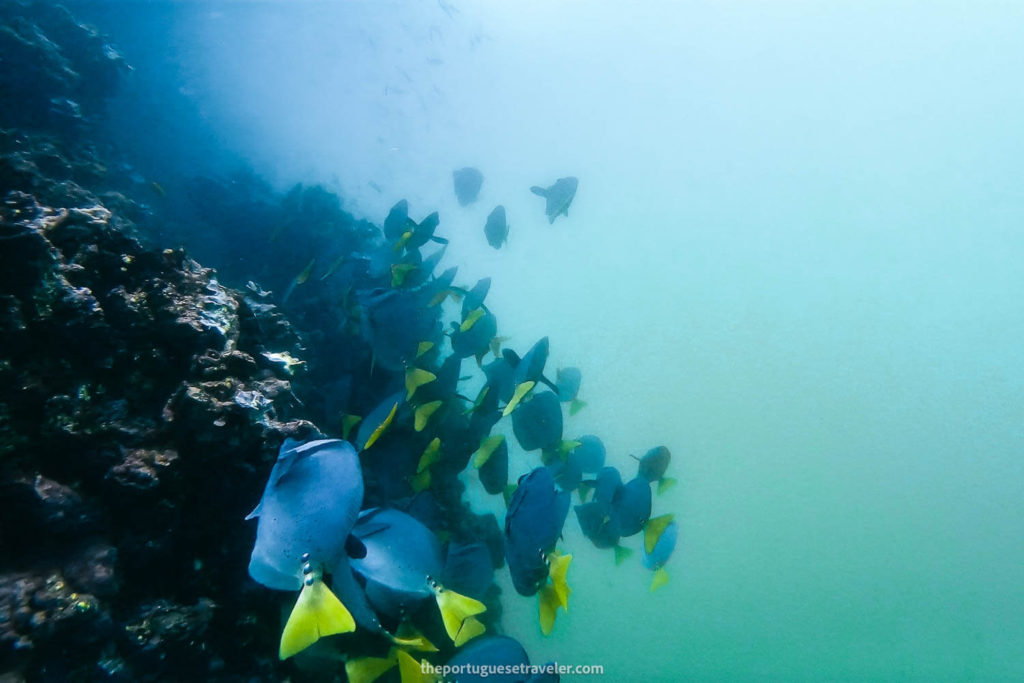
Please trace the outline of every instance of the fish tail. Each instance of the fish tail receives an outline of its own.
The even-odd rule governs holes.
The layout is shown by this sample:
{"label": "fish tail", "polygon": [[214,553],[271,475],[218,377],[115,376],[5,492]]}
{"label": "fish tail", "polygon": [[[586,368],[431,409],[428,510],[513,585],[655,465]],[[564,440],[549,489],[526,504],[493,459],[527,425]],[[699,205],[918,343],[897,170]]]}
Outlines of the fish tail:
{"label": "fish tail", "polygon": [[659,568],[654,573],[649,591],[653,592],[668,583],[670,576],[664,568]]}
{"label": "fish tail", "polygon": [[351,613],[321,580],[316,579],[309,583],[305,583],[294,606],[282,633],[279,654],[281,660],[287,659],[302,651],[324,636],[355,631],[355,623]]}
{"label": "fish tail", "polygon": [[[479,601],[436,585],[434,589],[436,601],[438,605],[446,631],[450,639],[454,642],[460,637],[460,632],[464,628],[465,622],[473,617],[486,611],[486,606]],[[480,623],[474,619],[469,624],[469,631],[477,629],[472,622]],[[464,637],[463,642],[469,639]]]}

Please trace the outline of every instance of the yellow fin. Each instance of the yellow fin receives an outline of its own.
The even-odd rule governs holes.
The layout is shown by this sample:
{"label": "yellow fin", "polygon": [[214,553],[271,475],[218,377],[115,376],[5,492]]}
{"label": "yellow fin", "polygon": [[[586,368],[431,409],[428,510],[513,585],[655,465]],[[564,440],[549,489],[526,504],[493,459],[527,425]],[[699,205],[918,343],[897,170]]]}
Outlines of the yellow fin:
{"label": "yellow fin", "polygon": [[585,407],[586,407],[587,403],[579,399],[573,399],[570,403],[569,411],[569,415],[573,416]]}
{"label": "yellow fin", "polygon": [[386,658],[368,657],[348,660],[345,665],[348,683],[371,683],[397,664],[397,660],[393,655]]}
{"label": "yellow fin", "polygon": [[409,478],[410,485],[415,493],[419,493],[429,488],[432,480],[431,474],[429,469],[427,469]]}
{"label": "yellow fin", "polygon": [[479,393],[475,400],[473,404],[469,409],[464,412],[464,414],[468,414],[478,409],[483,402],[484,399],[488,393],[490,388],[489,386],[485,385]]}
{"label": "yellow fin", "polygon": [[655,572],[651,582],[650,591],[653,592],[668,583],[669,579],[669,575],[664,568],[658,568]]}
{"label": "yellow fin", "polygon": [[360,422],[362,418],[356,415],[346,414],[341,417],[342,433],[343,439],[348,440],[350,433],[354,426]]}
{"label": "yellow fin", "polygon": [[468,332],[475,324],[485,313],[483,308],[478,307],[467,314],[460,326],[460,332]]}
{"label": "yellow fin", "polygon": [[416,355],[417,358],[423,355],[429,351],[434,347],[434,342],[430,341],[423,341],[418,344]]}
{"label": "yellow fin", "polygon": [[563,462],[567,460],[567,455],[583,444],[579,441],[564,440],[560,440],[557,447],[560,458]]}
{"label": "yellow fin", "polygon": [[305,649],[324,636],[349,632],[355,630],[355,623],[350,613],[340,601],[321,580],[316,579],[310,584],[304,584],[282,633],[279,654],[281,660],[289,658]]}
{"label": "yellow fin", "polygon": [[486,611],[485,605],[477,600],[437,586],[434,589],[435,596],[447,634],[454,642],[466,619]]}
{"label": "yellow fin", "polygon": [[474,467],[479,469],[488,461],[493,453],[501,444],[504,440],[504,435],[498,434],[489,437],[483,441],[474,455],[473,461]]}
{"label": "yellow fin", "polygon": [[542,587],[538,593],[539,622],[542,633],[546,636],[550,635],[553,629],[554,624],[559,603],[557,595],[553,587],[549,584]]}
{"label": "yellow fin", "polygon": [[401,287],[404,283],[405,279],[410,272],[417,267],[413,264],[396,264],[391,267],[392,278],[391,283],[392,287]]}
{"label": "yellow fin", "polygon": [[398,649],[395,653],[399,669],[401,683],[425,683],[430,680],[423,672],[420,663],[408,653]]}
{"label": "yellow fin", "polygon": [[645,550],[648,554],[652,553],[663,532],[674,519],[674,514],[667,514],[649,519],[644,526],[644,538]]}
{"label": "yellow fin", "polygon": [[438,650],[427,638],[412,625],[410,621],[404,620],[399,625],[396,636],[391,637],[392,642],[400,646],[425,652],[437,652]]}
{"label": "yellow fin", "polygon": [[375,429],[367,440],[363,447],[364,451],[368,449],[376,442],[389,426],[393,420],[399,404],[396,401],[385,420]]}
{"label": "yellow fin", "polygon": [[298,275],[295,279],[295,284],[303,284],[309,279],[316,262],[316,257],[313,257],[307,265]]}
{"label": "yellow fin", "polygon": [[573,556],[571,554],[563,555],[553,552],[548,555],[550,565],[549,572],[552,587],[555,592],[558,604],[568,611],[568,598],[572,591],[567,582],[567,572]]}
{"label": "yellow fin", "polygon": [[486,627],[478,620],[474,617],[468,617],[463,623],[457,635],[453,640],[454,646],[460,647],[470,640],[486,632]]}
{"label": "yellow fin", "polygon": [[520,384],[516,387],[513,396],[503,410],[502,417],[504,417],[511,413],[519,403],[534,386],[536,382],[532,381],[528,381]]}
{"label": "yellow fin", "polygon": [[490,342],[490,349],[496,359],[501,355],[501,344],[510,339],[509,337],[499,336],[495,336]]}
{"label": "yellow fin", "polygon": [[617,544],[614,548],[616,566],[618,566],[633,554],[633,550]]}
{"label": "yellow fin", "polygon": [[677,480],[673,478],[668,477],[664,477],[658,480],[657,491],[658,495],[662,494],[677,484]]}
{"label": "yellow fin", "polygon": [[417,474],[422,473],[440,459],[440,448],[441,442],[439,437],[435,437],[428,445],[421,456],[417,468]]}
{"label": "yellow fin", "polygon": [[436,400],[422,405],[416,408],[414,415],[414,425],[415,431],[420,432],[425,428],[429,419],[438,409],[442,405],[442,401]]}
{"label": "yellow fin", "polygon": [[419,368],[411,367],[406,371],[405,380],[405,384],[407,391],[406,400],[410,399],[416,390],[421,386],[427,384],[436,380],[436,375],[428,371]]}

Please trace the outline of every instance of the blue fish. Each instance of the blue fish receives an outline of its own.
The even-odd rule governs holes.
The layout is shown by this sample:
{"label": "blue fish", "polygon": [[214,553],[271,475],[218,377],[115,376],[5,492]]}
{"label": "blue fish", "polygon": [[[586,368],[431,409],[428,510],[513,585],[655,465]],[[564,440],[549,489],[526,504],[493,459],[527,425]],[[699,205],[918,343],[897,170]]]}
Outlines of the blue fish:
{"label": "blue fish", "polygon": [[413,517],[396,509],[376,508],[362,512],[352,533],[366,549],[363,557],[351,561],[352,570],[364,578],[366,596],[375,609],[388,616],[397,617],[407,613],[424,600],[433,596],[437,602],[446,631],[457,646],[484,632],[483,624],[473,618],[487,609],[482,603],[444,587],[438,583],[443,567],[440,545],[435,534]]}
{"label": "blue fish", "polygon": [[513,431],[523,450],[546,449],[556,445],[562,437],[563,419],[560,405],[557,395],[549,391],[533,394],[532,399],[522,403],[512,414]]}
{"label": "blue fish", "polygon": [[[507,683],[522,683],[528,679],[526,673],[498,673],[497,667],[503,667],[506,672],[512,667],[524,668],[531,663],[526,652],[519,642],[508,636],[493,635],[479,638],[462,648],[448,661],[447,666],[458,667],[459,673],[455,678],[461,683],[482,683],[496,681]],[[485,667],[488,673],[477,673]]]}
{"label": "blue fish", "polygon": [[282,633],[279,654],[281,660],[293,656],[323,636],[355,630],[355,623],[351,613],[322,580],[325,571],[335,573],[347,567],[346,541],[356,520],[363,496],[363,480],[356,451],[348,442],[332,439],[301,443],[288,439],[282,445],[259,504],[246,519],[258,518],[257,534],[249,565],[249,576],[263,585],[276,590],[302,590]]}
{"label": "blue fish", "polygon": [[509,502],[505,526],[506,557],[515,589],[523,596],[533,596],[545,583],[549,573],[548,554],[553,551],[560,536],[569,509],[570,499],[568,492],[556,490],[554,479],[548,467],[538,467],[520,478],[519,483]]}

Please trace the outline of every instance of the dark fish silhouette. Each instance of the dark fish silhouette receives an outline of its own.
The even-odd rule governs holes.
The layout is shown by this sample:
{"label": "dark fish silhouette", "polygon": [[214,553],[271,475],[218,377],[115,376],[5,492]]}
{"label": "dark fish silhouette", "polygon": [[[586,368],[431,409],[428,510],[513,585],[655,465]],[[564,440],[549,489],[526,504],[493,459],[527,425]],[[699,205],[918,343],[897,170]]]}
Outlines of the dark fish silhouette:
{"label": "dark fish silhouette", "polygon": [[482,185],[483,177],[480,171],[473,167],[466,167],[453,171],[454,190],[458,201],[461,206],[466,206],[476,201],[478,195]]}
{"label": "dark fish silhouette", "polygon": [[505,208],[501,205],[497,205],[489,215],[485,224],[484,231],[487,241],[493,248],[498,249],[507,241],[509,227],[507,221]]}
{"label": "dark fish silhouette", "polygon": [[533,193],[546,199],[545,213],[549,219],[549,223],[553,223],[558,214],[568,216],[568,209],[574,198],[578,185],[578,179],[574,177],[565,177],[557,180],[554,184],[547,188],[536,186],[530,188]]}

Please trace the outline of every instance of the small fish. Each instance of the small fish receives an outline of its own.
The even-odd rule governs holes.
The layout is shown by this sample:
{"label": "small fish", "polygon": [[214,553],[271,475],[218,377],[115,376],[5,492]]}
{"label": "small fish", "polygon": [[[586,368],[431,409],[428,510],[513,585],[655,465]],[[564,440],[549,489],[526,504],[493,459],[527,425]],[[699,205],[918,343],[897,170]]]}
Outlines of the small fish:
{"label": "small fish", "polygon": [[642,545],[642,562],[645,568],[654,571],[650,591],[654,591],[668,582],[668,576],[664,567],[674,551],[677,543],[678,533],[678,526],[672,514],[667,514],[649,520],[645,526],[644,541]]}
{"label": "small fish", "polygon": [[167,197],[167,193],[165,189],[162,185],[155,181],[150,183],[151,189],[158,195],[163,198]]}
{"label": "small fish", "polygon": [[500,249],[502,245],[506,243],[510,227],[507,222],[505,209],[503,205],[497,205],[488,216],[484,228],[484,233],[488,243],[495,249]]}
{"label": "small fish", "polygon": [[282,304],[286,303],[297,286],[304,284],[308,281],[310,277],[316,262],[316,257],[313,257],[308,263],[302,271],[300,271],[292,281],[282,297]]}
{"label": "small fish", "polygon": [[573,200],[578,187],[578,179],[574,177],[559,178],[552,186],[545,188],[536,185],[530,188],[531,192],[546,199],[545,213],[549,220],[549,224],[553,223],[556,217],[560,215],[568,216],[568,208]]}
{"label": "small fish", "polygon": [[466,206],[476,201],[483,182],[483,177],[480,171],[473,167],[466,167],[453,171],[453,181],[455,194],[460,206]]}

